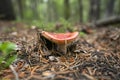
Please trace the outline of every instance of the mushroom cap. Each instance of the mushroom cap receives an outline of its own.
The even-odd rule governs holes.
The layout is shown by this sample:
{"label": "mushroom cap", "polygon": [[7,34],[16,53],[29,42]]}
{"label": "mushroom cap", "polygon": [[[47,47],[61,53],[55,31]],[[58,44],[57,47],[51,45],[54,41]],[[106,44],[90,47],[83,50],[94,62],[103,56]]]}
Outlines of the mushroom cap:
{"label": "mushroom cap", "polygon": [[42,36],[43,36],[47,39],[51,41],[52,42],[56,43],[57,44],[64,44],[62,45],[67,44],[68,44],[75,40],[77,37],[79,33],[80,32],[73,32],[69,33],[71,32],[65,33],[55,33],[43,31],[41,32]]}

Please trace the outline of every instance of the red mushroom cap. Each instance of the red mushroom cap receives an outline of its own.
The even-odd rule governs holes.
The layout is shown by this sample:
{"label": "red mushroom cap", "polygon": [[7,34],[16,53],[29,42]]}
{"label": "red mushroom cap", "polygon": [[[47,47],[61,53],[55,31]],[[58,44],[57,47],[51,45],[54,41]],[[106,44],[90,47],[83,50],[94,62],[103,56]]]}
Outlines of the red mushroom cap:
{"label": "red mushroom cap", "polygon": [[47,39],[57,44],[66,44],[67,42],[67,44],[75,40],[77,37],[79,33],[80,32],[75,32],[69,33],[71,32],[65,33],[54,33],[43,31],[41,32],[42,36],[43,36]]}

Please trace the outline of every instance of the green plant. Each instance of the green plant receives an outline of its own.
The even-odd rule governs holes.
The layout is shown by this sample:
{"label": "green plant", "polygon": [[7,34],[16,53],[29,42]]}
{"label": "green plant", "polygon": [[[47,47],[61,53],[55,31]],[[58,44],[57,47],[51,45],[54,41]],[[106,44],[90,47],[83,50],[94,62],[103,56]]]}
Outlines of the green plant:
{"label": "green plant", "polygon": [[60,18],[59,21],[62,25],[63,26],[59,28],[58,32],[64,32],[68,29],[73,30],[73,27],[72,23],[71,23],[63,18]]}
{"label": "green plant", "polygon": [[50,22],[49,23],[40,21],[39,20],[35,20],[31,22],[30,25],[34,25],[38,28],[42,29],[43,30],[51,31],[54,30],[54,25],[55,27],[54,23]]}
{"label": "green plant", "polygon": [[7,68],[7,66],[8,68],[10,64],[15,60],[16,56],[16,55],[12,53],[16,53],[15,52],[16,45],[14,43],[8,42],[0,42],[0,70],[3,69]]}
{"label": "green plant", "polygon": [[[42,29],[43,30],[48,31],[61,32],[67,32],[65,31],[69,30],[73,31],[74,29],[74,27],[72,26],[74,26],[72,22],[71,23],[63,18],[60,18],[59,21],[53,22],[43,22],[45,21],[34,20],[30,23],[29,23],[31,26],[34,25],[38,28]],[[57,28],[56,26],[57,24],[61,24],[61,26]]]}
{"label": "green plant", "polygon": [[82,38],[83,37],[86,35],[85,33],[81,31],[79,34]]}

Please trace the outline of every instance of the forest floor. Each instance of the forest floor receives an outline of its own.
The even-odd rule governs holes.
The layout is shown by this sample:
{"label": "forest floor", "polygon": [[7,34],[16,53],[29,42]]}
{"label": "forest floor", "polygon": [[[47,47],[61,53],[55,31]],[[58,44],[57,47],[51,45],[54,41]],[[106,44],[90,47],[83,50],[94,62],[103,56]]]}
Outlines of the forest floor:
{"label": "forest floor", "polygon": [[[120,25],[119,27],[115,27],[109,26],[97,28],[84,28],[79,25],[75,28],[79,28],[79,31],[83,31],[85,34],[81,36],[79,35],[78,41],[76,41],[74,45],[71,49],[72,50],[68,50],[68,53],[59,55],[57,55],[61,53],[54,51],[53,52],[43,47],[40,47],[40,45],[44,45],[45,44],[39,42],[39,39],[37,33],[37,27],[36,29],[33,25],[32,29],[25,26],[29,26],[22,23],[4,22],[0,21],[0,41],[10,41],[16,44],[17,44],[18,48],[17,53],[18,57],[14,62],[12,65],[12,69],[10,68],[3,70],[1,70],[0,75],[1,79],[6,80],[56,80],[120,80]],[[50,55],[45,55],[48,53]],[[49,53],[54,53],[55,54],[51,54]]]}

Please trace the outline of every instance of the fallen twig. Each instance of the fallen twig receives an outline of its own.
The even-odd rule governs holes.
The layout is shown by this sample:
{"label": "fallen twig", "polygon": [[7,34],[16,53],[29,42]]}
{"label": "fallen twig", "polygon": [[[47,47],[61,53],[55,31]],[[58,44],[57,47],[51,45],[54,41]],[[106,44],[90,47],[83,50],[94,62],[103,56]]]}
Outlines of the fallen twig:
{"label": "fallen twig", "polygon": [[100,27],[108,25],[117,24],[119,24],[120,22],[120,16],[113,16],[108,18],[100,20],[99,20],[93,23],[87,25],[90,26],[97,26],[98,27],[99,26]]}
{"label": "fallen twig", "polygon": [[19,79],[18,75],[16,71],[12,65],[9,66],[15,76],[15,80],[19,80]]}

